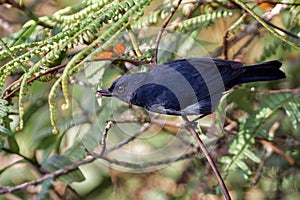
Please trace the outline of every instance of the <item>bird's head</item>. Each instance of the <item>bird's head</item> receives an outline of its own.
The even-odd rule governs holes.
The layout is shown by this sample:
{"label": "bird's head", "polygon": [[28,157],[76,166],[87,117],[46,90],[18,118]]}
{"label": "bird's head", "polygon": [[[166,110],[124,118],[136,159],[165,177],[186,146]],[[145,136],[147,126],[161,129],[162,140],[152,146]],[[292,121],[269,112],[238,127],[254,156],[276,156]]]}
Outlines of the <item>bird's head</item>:
{"label": "bird's head", "polygon": [[115,97],[129,104],[135,92],[139,87],[143,86],[146,82],[147,77],[147,73],[137,73],[135,74],[128,74],[124,75],[117,79],[113,82],[109,89],[96,90],[99,96],[100,97],[104,96],[109,97]]}

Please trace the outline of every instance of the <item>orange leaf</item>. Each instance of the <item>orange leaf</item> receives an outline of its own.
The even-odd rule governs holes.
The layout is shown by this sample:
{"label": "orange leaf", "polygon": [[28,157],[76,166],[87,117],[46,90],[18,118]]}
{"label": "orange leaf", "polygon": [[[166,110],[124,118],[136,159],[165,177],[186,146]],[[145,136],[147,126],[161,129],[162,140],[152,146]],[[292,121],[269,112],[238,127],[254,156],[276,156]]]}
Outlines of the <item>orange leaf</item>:
{"label": "orange leaf", "polygon": [[118,43],[114,48],[114,52],[118,54],[123,54],[125,52],[126,48],[126,46],[124,44],[120,43]]}
{"label": "orange leaf", "polygon": [[100,53],[99,53],[92,56],[93,59],[106,58],[112,58],[113,57],[113,53],[111,52],[105,51]]}

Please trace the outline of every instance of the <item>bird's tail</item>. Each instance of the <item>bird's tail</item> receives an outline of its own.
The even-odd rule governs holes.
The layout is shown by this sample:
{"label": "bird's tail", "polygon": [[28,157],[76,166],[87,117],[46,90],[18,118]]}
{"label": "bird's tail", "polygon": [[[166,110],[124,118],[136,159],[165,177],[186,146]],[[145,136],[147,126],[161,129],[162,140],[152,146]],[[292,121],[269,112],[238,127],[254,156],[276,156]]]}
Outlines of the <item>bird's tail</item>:
{"label": "bird's tail", "polygon": [[244,67],[245,71],[239,77],[235,78],[234,82],[237,84],[252,82],[261,81],[266,81],[277,80],[285,78],[285,73],[280,70],[282,63],[276,60],[272,61],[271,61],[253,65],[246,66]]}

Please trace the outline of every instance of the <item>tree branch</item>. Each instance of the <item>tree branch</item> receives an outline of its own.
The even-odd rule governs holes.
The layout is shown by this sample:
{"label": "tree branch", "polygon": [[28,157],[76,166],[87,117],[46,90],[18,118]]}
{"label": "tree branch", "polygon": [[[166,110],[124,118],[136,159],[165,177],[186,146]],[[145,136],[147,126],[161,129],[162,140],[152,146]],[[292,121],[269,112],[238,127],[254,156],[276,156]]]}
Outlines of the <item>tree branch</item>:
{"label": "tree branch", "polygon": [[221,188],[226,199],[226,200],[230,200],[231,198],[229,194],[228,190],[222,178],[222,177],[219,172],[211,156],[203,143],[198,134],[194,129],[189,123],[190,122],[186,116],[182,116],[183,118],[187,123],[186,129],[193,135],[201,150],[204,154],[210,165],[215,174]]}
{"label": "tree branch", "polygon": [[[240,6],[245,10],[254,18],[266,29],[273,35],[280,39],[286,43],[294,47],[299,48],[300,48],[300,45],[297,44],[289,40],[283,36],[281,35],[272,28],[265,22],[270,20],[270,19],[268,20],[268,15],[264,17],[267,19],[262,18],[259,16],[243,2],[240,0],[233,0],[233,2],[234,2]],[[274,13],[270,15],[274,17],[275,12],[277,14],[279,14],[280,10],[283,10],[281,9],[287,6],[283,4],[277,4],[272,10]]]}
{"label": "tree branch", "polygon": [[21,5],[17,3],[13,0],[5,0],[2,2],[0,3],[6,3],[24,12],[27,16],[38,24],[46,28],[53,29],[53,26],[50,25],[45,23],[45,22],[40,21],[40,20],[36,15],[23,5]]}
{"label": "tree branch", "polygon": [[157,64],[157,57],[159,44],[163,33],[166,27],[170,21],[173,16],[180,5],[182,0],[179,0],[177,4],[174,7],[172,11],[165,20],[160,31],[157,36],[155,43],[155,46],[153,56],[153,60],[154,64]]}
{"label": "tree branch", "polygon": [[[251,24],[245,27],[245,29],[241,32],[236,37],[232,39],[227,42],[227,48],[229,48],[233,46],[238,42],[244,38],[249,35],[252,35],[258,32],[260,27],[263,26],[257,21],[256,21]],[[285,5],[279,4],[277,4],[270,12],[265,12],[267,13],[263,14],[262,18],[264,22],[269,21],[276,15],[279,14],[281,10],[285,9]],[[221,46],[212,51],[213,52],[209,52],[209,55],[211,55],[211,57],[219,57],[222,53],[225,47]]]}

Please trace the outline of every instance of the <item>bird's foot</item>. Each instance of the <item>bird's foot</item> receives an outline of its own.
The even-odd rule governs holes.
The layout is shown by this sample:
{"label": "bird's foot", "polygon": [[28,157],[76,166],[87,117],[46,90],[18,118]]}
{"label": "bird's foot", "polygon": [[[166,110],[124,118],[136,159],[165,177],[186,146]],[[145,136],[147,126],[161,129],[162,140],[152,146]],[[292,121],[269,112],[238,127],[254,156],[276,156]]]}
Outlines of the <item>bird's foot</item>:
{"label": "bird's foot", "polygon": [[193,128],[193,129],[197,128],[198,122],[196,121],[185,121],[185,122],[184,126],[187,127]]}

